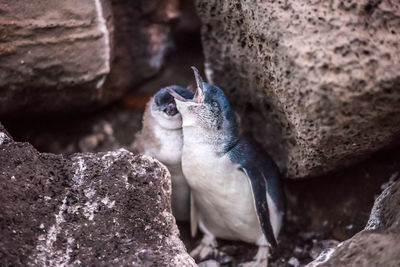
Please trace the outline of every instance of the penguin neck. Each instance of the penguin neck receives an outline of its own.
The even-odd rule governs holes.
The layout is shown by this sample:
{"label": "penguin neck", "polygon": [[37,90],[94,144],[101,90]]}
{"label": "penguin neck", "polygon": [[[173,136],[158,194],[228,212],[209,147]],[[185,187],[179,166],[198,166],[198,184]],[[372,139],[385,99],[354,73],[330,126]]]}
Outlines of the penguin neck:
{"label": "penguin neck", "polygon": [[212,147],[213,151],[218,154],[224,154],[230,150],[239,140],[236,128],[220,130],[209,129],[196,126],[184,126],[183,129],[184,146],[208,146]]}

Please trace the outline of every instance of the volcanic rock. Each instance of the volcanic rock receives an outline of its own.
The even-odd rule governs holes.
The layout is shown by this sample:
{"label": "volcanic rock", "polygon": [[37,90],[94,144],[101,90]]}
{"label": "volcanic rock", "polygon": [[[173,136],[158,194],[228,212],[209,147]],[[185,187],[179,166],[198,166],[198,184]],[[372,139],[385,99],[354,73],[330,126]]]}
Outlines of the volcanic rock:
{"label": "volcanic rock", "polygon": [[288,177],[315,176],[357,162],[391,142],[400,130],[400,45],[400,3],[393,1],[338,1],[214,1],[198,0],[197,10],[202,23],[202,37],[206,61],[205,66],[208,79],[225,90],[237,110],[245,116],[244,123],[266,147]]}
{"label": "volcanic rock", "polygon": [[195,266],[194,261],[187,253],[185,248],[179,237],[179,233],[171,212],[170,202],[171,186],[169,173],[164,166],[152,158],[135,155],[123,149],[114,152],[96,153],[83,153],[67,156],[44,153],[40,153],[29,144],[14,142],[0,123],[0,237],[0,266],[53,266],[57,265],[90,266],[116,265],[123,266]]}

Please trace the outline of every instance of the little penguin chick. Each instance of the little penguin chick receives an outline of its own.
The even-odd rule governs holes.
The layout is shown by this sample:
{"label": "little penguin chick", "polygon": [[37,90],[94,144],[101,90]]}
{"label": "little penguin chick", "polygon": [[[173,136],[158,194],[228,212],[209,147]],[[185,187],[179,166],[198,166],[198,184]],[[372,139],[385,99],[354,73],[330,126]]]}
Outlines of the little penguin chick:
{"label": "little penguin chick", "polygon": [[161,89],[154,95],[147,104],[143,117],[143,125],[141,131],[137,133],[132,147],[140,153],[156,158],[166,166],[170,172],[172,183],[172,196],[171,201],[172,211],[176,219],[180,221],[189,221],[190,215],[190,195],[188,185],[183,175],[181,165],[181,154],[183,142],[182,129],[182,118],[178,111],[173,97],[168,93],[167,89],[171,89],[182,97],[189,98],[193,98],[193,93],[184,87],[178,86],[171,86]]}
{"label": "little penguin chick", "polygon": [[197,86],[196,92],[193,98],[185,98],[172,88],[167,89],[174,97],[177,104],[177,108],[182,117],[183,140],[182,159],[182,169],[190,188],[191,194],[191,226],[193,235],[198,224],[204,235],[200,245],[190,253],[194,258],[201,259],[216,251],[216,237],[231,240],[239,240],[258,245],[259,248],[254,260],[248,264],[254,266],[264,266],[268,265],[269,247],[277,247],[277,237],[280,231],[284,211],[283,198],[279,170],[271,158],[262,150],[260,145],[248,138],[239,136],[235,115],[223,91],[218,87],[204,82],[196,68],[192,67],[195,75]]}

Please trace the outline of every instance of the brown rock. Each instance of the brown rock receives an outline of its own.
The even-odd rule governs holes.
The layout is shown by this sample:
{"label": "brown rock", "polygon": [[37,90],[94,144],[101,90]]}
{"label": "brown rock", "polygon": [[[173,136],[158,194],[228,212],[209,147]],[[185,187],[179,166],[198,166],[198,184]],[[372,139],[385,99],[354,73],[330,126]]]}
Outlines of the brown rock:
{"label": "brown rock", "polygon": [[400,213],[399,209],[400,203],[400,181],[397,181],[386,189],[383,192],[376,200],[370,216],[369,220],[365,229],[350,239],[324,252],[314,261],[307,265],[308,267],[321,266],[387,266],[392,267],[399,266],[400,262]]}
{"label": "brown rock", "polygon": [[169,37],[169,22],[176,17],[176,0],[165,1],[164,5],[157,5],[158,1],[151,1],[152,5],[147,1],[134,2],[129,1],[89,0],[79,1],[41,0],[33,2],[0,0],[0,116],[5,117],[57,111],[65,112],[91,108],[108,103],[118,98],[125,92],[156,73],[162,66],[164,56],[170,46]]}
{"label": "brown rock", "polygon": [[147,157],[134,155],[123,149],[113,152],[76,154],[66,157],[59,155],[40,153],[27,143],[18,143],[13,141],[0,124],[0,237],[0,266],[43,266],[68,265],[101,266],[107,265],[130,266],[195,266],[194,261],[187,253],[179,237],[178,230],[171,212],[170,203],[171,187],[169,173],[159,162]]}
{"label": "brown rock", "polygon": [[[266,146],[288,177],[301,177],[320,174],[356,162],[389,143],[400,130],[400,90],[400,50],[399,46],[400,6],[398,2],[388,1],[256,1],[211,1],[199,0],[196,6],[203,25],[202,34],[206,63],[206,72],[211,80],[225,90],[238,110],[246,115],[244,122]],[[255,110],[254,115],[248,107],[250,103]]]}
{"label": "brown rock", "polygon": [[100,89],[111,69],[113,31],[111,15],[111,4],[107,1],[82,1],[78,3],[74,1],[55,1],[42,0],[34,2],[18,1],[0,1],[0,7],[1,13],[0,24],[0,115],[14,115],[18,112],[26,113],[59,110],[72,110],[77,107],[84,107],[99,101],[98,97]]}
{"label": "brown rock", "polygon": [[115,24],[114,38],[115,42],[115,57],[109,77],[106,82],[105,88],[102,92],[103,97],[114,99],[121,96],[121,87],[124,91],[140,84],[146,79],[156,74],[161,68],[164,62],[164,57],[172,46],[170,35],[170,22],[178,17],[178,10],[179,4],[178,0],[169,0],[135,1],[111,0]]}

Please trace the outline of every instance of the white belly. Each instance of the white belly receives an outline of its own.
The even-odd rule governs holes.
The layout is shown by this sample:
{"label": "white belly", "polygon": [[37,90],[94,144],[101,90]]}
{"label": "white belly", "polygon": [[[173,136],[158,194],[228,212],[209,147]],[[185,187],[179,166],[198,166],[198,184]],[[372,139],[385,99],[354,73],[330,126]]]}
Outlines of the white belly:
{"label": "white belly", "polygon": [[182,131],[180,130],[171,130],[163,128],[159,125],[155,124],[153,128],[154,136],[158,140],[159,144],[155,152],[155,148],[150,147],[150,151],[148,151],[149,154],[153,154],[157,159],[166,164],[170,164],[172,165],[176,164],[180,164],[181,160],[181,154],[183,142]]}
{"label": "white belly", "polygon": [[242,172],[238,170],[238,166],[233,165],[227,155],[218,158],[212,151],[212,148],[207,145],[197,145],[190,146],[185,143],[182,156],[182,164],[183,172],[192,191],[197,209],[199,214],[199,218],[206,228],[214,235],[220,238],[236,240],[240,240],[256,244],[263,235],[254,206],[254,202],[249,182],[247,176]]}

